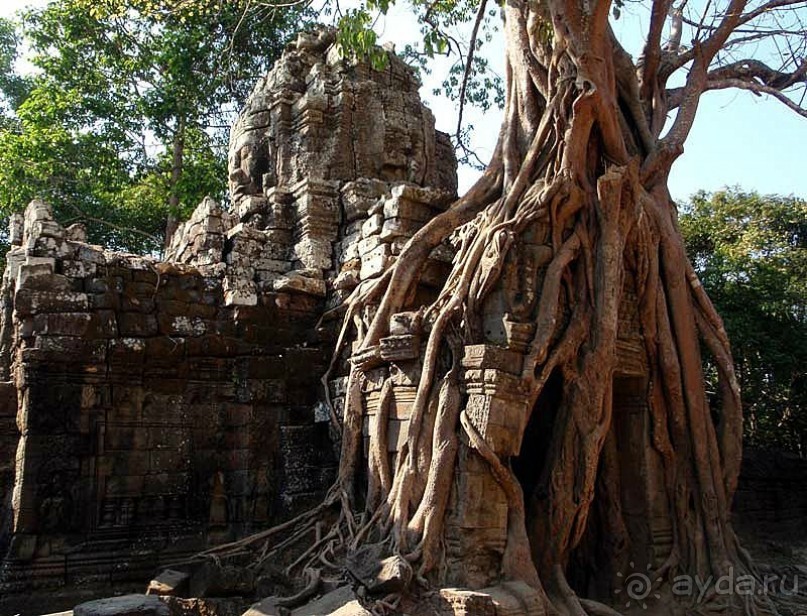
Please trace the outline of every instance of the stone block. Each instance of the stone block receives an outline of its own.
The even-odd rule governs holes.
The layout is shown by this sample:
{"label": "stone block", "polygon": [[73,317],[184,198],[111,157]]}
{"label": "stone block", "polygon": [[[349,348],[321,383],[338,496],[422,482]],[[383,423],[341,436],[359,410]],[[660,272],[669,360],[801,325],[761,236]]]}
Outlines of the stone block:
{"label": "stone block", "polygon": [[489,395],[471,394],[468,398],[465,411],[471,423],[492,449],[501,456],[519,455],[524,431],[526,426],[527,410],[526,400],[516,400]]}
{"label": "stone block", "polygon": [[66,233],[64,228],[54,220],[35,220],[30,226],[30,235],[37,238],[42,237],[61,239],[65,238]]}
{"label": "stone block", "polygon": [[[508,507],[505,494],[491,474],[487,470],[480,472],[471,472],[461,471],[458,475],[459,484],[458,489],[458,500],[455,511],[458,526],[462,528],[480,528],[499,529],[506,535]],[[486,498],[480,499],[474,495],[484,494]]]}
{"label": "stone block", "polygon": [[24,212],[24,220],[26,226],[32,224],[36,221],[41,220],[53,220],[53,213],[50,205],[38,199],[34,199],[29,203]]}
{"label": "stone block", "polygon": [[15,294],[14,303],[14,309],[18,316],[24,316],[47,312],[83,312],[89,309],[89,299],[87,294],[73,291],[48,291],[23,288]]}
{"label": "stone block", "polygon": [[43,235],[30,242],[27,246],[30,255],[38,257],[53,257],[61,259],[66,258],[75,258],[78,245],[60,238]]}
{"label": "stone block", "polygon": [[393,388],[392,399],[390,404],[389,415],[390,419],[408,420],[411,414],[417,391],[417,385],[397,385]]}
{"label": "stone block", "polygon": [[319,297],[325,297],[326,293],[326,284],[323,279],[300,275],[293,272],[288,273],[290,274],[278,278],[272,283],[272,287],[275,291],[282,292],[290,292],[303,293]]}
{"label": "stone block", "polygon": [[391,335],[413,334],[418,332],[420,327],[421,316],[419,312],[413,311],[394,313],[390,318],[389,329]]}
{"label": "stone block", "polygon": [[26,287],[33,289],[49,290],[49,286],[51,291],[66,291],[70,289],[69,281],[62,276],[58,277],[54,280],[54,275],[55,259],[51,258],[42,258],[41,262],[21,264],[17,269],[16,280],[16,290]]}
{"label": "stone block", "polygon": [[331,239],[325,238],[303,237],[294,244],[292,250],[292,258],[298,260],[302,264],[303,268],[322,269],[330,269],[332,265],[333,250]]}
{"label": "stone block", "polygon": [[96,600],[83,603],[76,606],[73,611],[74,616],[170,616],[168,607],[155,596],[130,594],[122,596]]}
{"label": "stone block", "polygon": [[377,201],[381,197],[388,191],[389,187],[387,183],[380,181],[363,178],[356,181],[347,183],[342,187],[341,192],[344,215],[347,222],[351,222],[362,217],[366,216],[368,211]]}
{"label": "stone block", "polygon": [[397,452],[401,450],[406,441],[408,434],[409,419],[390,419],[388,423],[388,452]]}
{"label": "stone block", "polygon": [[504,330],[508,348],[520,353],[526,353],[532,340],[535,330],[535,324],[531,322],[524,323],[513,320],[509,315],[505,315],[503,321]]}
{"label": "stone block", "polygon": [[396,237],[403,237],[408,238],[412,236],[423,226],[421,222],[395,218],[397,219],[386,219],[380,232],[380,236],[382,240],[390,240]]}
{"label": "stone block", "polygon": [[490,368],[500,370],[504,372],[518,376],[521,372],[523,358],[522,354],[517,352],[494,345],[486,344],[479,344],[466,346],[462,360],[462,366],[471,369],[483,369]]}
{"label": "stone block", "polygon": [[197,336],[203,336],[207,331],[207,326],[205,320],[200,317],[192,317],[181,315],[174,316],[170,315],[160,314],[157,319],[160,333],[170,336],[188,337]]}
{"label": "stone block", "polygon": [[336,290],[352,290],[360,283],[360,269],[356,269],[350,269],[341,271],[337,277],[333,280],[333,288]]}
{"label": "stone block", "polygon": [[291,264],[288,260],[273,259],[262,256],[253,262],[254,270],[259,273],[263,271],[275,273],[285,273],[291,270]]}
{"label": "stone block", "polygon": [[338,223],[340,216],[338,204],[338,183],[319,180],[309,178],[298,183],[292,188],[294,195],[298,217],[310,216],[318,220]]}
{"label": "stone block", "polygon": [[268,209],[268,200],[264,197],[249,195],[239,200],[236,206],[236,213],[241,221],[247,221],[252,215],[266,212]]}
{"label": "stone block", "polygon": [[383,596],[395,592],[403,592],[411,582],[413,574],[412,567],[400,556],[394,555],[377,561],[371,557],[373,561],[366,563],[360,570],[361,574],[360,581],[371,595]]}
{"label": "stone block", "polygon": [[362,226],[361,233],[361,238],[367,238],[373,235],[379,234],[383,226],[384,220],[383,214],[377,213],[368,217]]}
{"label": "stone block", "polygon": [[400,187],[393,187],[393,198],[385,200],[383,210],[383,214],[385,219],[402,218],[418,222],[423,224],[435,216],[438,211],[434,209],[427,203],[412,200],[395,194]]}
{"label": "stone block", "polygon": [[161,599],[169,608],[171,616],[241,616],[245,605],[244,600],[240,597],[216,598],[184,598],[175,596],[161,595]]}
{"label": "stone block", "polygon": [[496,616],[496,613],[492,598],[487,594],[483,592],[457,588],[444,588],[439,591],[441,601],[445,606],[445,614],[453,616]]}
{"label": "stone block", "polygon": [[365,280],[379,275],[382,273],[394,263],[395,257],[391,257],[389,244],[381,244],[371,251],[362,257],[362,263],[360,273],[360,279]]}
{"label": "stone block", "polygon": [[382,244],[381,238],[377,235],[363,238],[358,244],[357,251],[359,256],[363,257],[368,254]]}
{"label": "stone block", "polygon": [[106,262],[106,257],[102,247],[91,245],[78,245],[76,258],[81,261],[98,265],[104,265]]}
{"label": "stone block", "polygon": [[408,361],[391,362],[389,366],[389,378],[397,388],[401,387],[416,386],[420,381],[421,377],[422,365],[420,361],[416,361],[406,360]]}
{"label": "stone block", "polygon": [[261,600],[261,601],[253,604],[249,609],[244,612],[242,616],[281,616],[281,611],[277,604],[277,597],[271,596]]}
{"label": "stone block", "polygon": [[258,302],[257,290],[254,281],[233,275],[229,275],[224,278],[223,292],[224,290],[224,302],[225,306],[241,305],[242,306],[255,306]]}
{"label": "stone block", "polygon": [[146,591],[146,595],[181,596],[187,589],[190,576],[188,573],[171,569],[167,569],[158,574],[155,578],[150,581]]}
{"label": "stone block", "polygon": [[135,338],[142,338],[157,335],[159,330],[157,319],[154,315],[131,312],[127,312],[118,314],[118,328],[121,336]]}
{"label": "stone block", "polygon": [[10,246],[18,246],[22,244],[23,238],[24,219],[22,215],[18,213],[12,213],[9,217],[8,233]]}
{"label": "stone block", "polygon": [[85,243],[87,240],[87,227],[82,223],[74,223],[65,228],[65,238],[74,242],[80,242]]}
{"label": "stone block", "polygon": [[399,361],[415,359],[419,357],[420,353],[420,336],[412,334],[400,334],[386,337],[380,340],[380,350],[381,358],[386,361]]}
{"label": "stone block", "polygon": [[62,260],[61,265],[62,273],[66,276],[73,278],[87,278],[91,276],[95,276],[97,272],[97,266],[95,263],[78,260]]}
{"label": "stone block", "polygon": [[345,237],[336,245],[336,256],[339,263],[344,263],[356,259],[360,256],[359,249],[359,244],[361,236],[359,232]]}
{"label": "stone block", "polygon": [[[36,328],[42,333],[56,335],[86,337],[93,337],[98,334],[97,321],[97,317],[92,314],[84,312],[77,313],[60,313],[45,315],[39,315],[44,322],[42,327]],[[96,327],[93,327],[94,320]]]}
{"label": "stone block", "polygon": [[243,222],[242,222],[235,225],[226,232],[226,237],[231,240],[236,240],[242,242],[250,240],[262,244],[266,241],[266,237],[265,233]]}

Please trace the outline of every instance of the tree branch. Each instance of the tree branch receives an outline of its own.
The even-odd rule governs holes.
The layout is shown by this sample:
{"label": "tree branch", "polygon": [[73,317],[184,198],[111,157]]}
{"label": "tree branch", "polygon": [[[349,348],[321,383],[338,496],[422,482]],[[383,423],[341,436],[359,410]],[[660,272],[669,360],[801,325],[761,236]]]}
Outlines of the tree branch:
{"label": "tree branch", "polygon": [[706,90],[713,90],[733,88],[747,90],[759,95],[764,94],[771,96],[799,115],[803,117],[807,118],[807,109],[794,102],[783,92],[775,88],[762,84],[734,78],[727,78],[711,81],[707,85]]}
{"label": "tree branch", "polygon": [[[682,145],[688,136],[694,121],[700,97],[707,84],[708,68],[717,53],[740,22],[740,19],[747,4],[747,0],[731,0],[728,8],[719,24],[713,31],[711,35],[702,42],[695,41],[692,52],[694,61],[681,94],[679,110],[671,129],[663,141],[666,146],[675,146]],[[794,0],[771,0],[774,1],[791,2]]]}
{"label": "tree branch", "polygon": [[800,65],[795,71],[788,73],[773,69],[759,60],[747,59],[714,69],[707,76],[708,81],[714,81],[728,79],[739,79],[760,84],[778,90],[783,90],[805,79],[807,75],[807,60],[802,60]]}
{"label": "tree branch", "polygon": [[[783,91],[799,83],[807,84],[807,60],[802,60],[800,65],[795,71],[788,73],[776,70],[757,60],[743,60],[711,70],[707,76],[704,91],[734,88],[750,91],[758,95],[765,94],[771,96],[801,116],[807,117],[807,109],[790,99]],[[682,104],[683,88],[676,88],[668,91],[667,96],[670,109],[674,109]]]}
{"label": "tree branch", "polygon": [[477,12],[476,17],[472,31],[463,76],[459,97],[459,107],[456,134],[458,140],[461,140],[461,132],[466,91],[476,48],[476,43],[479,29],[484,17],[487,4],[487,0],[481,0]]}
{"label": "tree branch", "polygon": [[640,83],[640,96],[645,101],[652,101],[654,85],[657,81],[658,72],[661,59],[661,40],[664,24],[672,6],[672,0],[654,0],[651,15],[651,20],[647,39],[642,56],[643,60]]}

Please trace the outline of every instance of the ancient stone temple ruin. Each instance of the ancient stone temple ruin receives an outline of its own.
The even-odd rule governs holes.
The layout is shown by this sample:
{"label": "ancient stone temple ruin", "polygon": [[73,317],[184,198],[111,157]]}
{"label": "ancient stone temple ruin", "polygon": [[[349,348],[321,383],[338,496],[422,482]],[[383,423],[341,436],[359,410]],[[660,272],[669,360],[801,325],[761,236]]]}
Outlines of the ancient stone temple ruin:
{"label": "ancient stone temple ruin", "polygon": [[[36,201],[11,221],[11,248],[3,280],[0,346],[0,597],[67,585],[114,589],[135,581],[139,589],[159,565],[268,526],[316,503],[333,479],[335,459],[319,380],[328,366],[338,320],[322,318],[361,282],[379,276],[396,258],[404,241],[456,197],[456,162],[448,137],[435,131],[433,115],[421,104],[415,75],[395,57],[383,71],[341,61],[326,35],[301,36],[270,73],[258,83],[234,129],[230,149],[230,208],[206,199],[172,237],[164,260],[114,252],[87,243],[81,226],[61,227],[47,204]],[[432,278],[438,281],[452,255],[445,251],[434,254]],[[338,400],[340,379],[333,380],[332,393]]]}
{"label": "ancient stone temple ruin", "polygon": [[[350,366],[359,367],[364,457],[393,475],[407,439],[426,344],[422,309],[393,313],[387,335],[371,348],[349,343],[332,359],[348,298],[389,271],[407,240],[457,198],[456,162],[449,137],[435,130],[433,116],[419,99],[417,78],[395,55],[381,71],[340,57],[327,30],[300,36],[253,91],[230,136],[228,207],[206,198],[170,238],[164,259],[112,252],[87,243],[82,226],[61,227],[47,204],[34,200],[22,216],[12,217],[0,317],[0,601],[35,614],[33,598],[67,587],[92,597],[144,588],[156,571],[201,551],[266,529],[318,504],[336,477],[338,453],[334,428],[344,419]],[[521,385],[522,366],[536,327],[528,317],[551,251],[540,227],[507,264],[503,285],[491,294],[481,328],[484,342],[461,346],[460,385],[464,415],[493,453],[508,460],[526,495],[538,484],[555,405],[550,388],[531,408]],[[468,440],[458,440],[455,479],[447,489],[444,586],[429,613],[531,616],[545,613],[540,593],[524,583],[504,580],[501,571],[508,531],[508,501],[502,486]],[[648,444],[647,368],[637,321],[632,281],[628,277],[620,314],[617,370],[614,383],[615,443],[625,521],[643,541],[640,566],[656,566],[669,554],[672,538],[665,493],[653,484],[660,460]],[[150,587],[163,595],[239,597],[225,604],[168,604],[176,614],[238,614],[272,585],[256,574],[226,574],[167,573]],[[455,257],[450,244],[433,249],[410,306],[432,302]],[[386,444],[380,455],[368,450],[372,441]],[[355,328],[366,327],[367,315],[355,315]],[[766,508],[746,497],[752,512]]]}

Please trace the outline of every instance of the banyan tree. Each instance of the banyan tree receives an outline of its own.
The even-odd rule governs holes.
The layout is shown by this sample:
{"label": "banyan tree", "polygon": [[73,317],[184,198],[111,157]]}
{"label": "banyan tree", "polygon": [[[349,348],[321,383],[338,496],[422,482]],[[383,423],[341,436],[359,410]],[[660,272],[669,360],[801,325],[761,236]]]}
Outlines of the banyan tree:
{"label": "banyan tree", "polygon": [[[613,3],[607,0],[506,0],[495,17],[483,0],[469,6],[438,2],[420,8],[431,28],[474,8],[472,50],[483,20],[502,20],[506,44],[504,117],[493,158],[472,188],[416,232],[384,274],[361,283],[336,311],[344,318],[330,374],[347,375],[343,411],[332,418],[341,453],[337,480],[320,507],[271,531],[210,552],[217,557],[254,550],[282,561],[300,591],[296,597],[276,600],[279,607],[308,599],[328,580],[346,575],[369,610],[436,613],[430,598],[447,588],[509,593],[525,613],[608,614],[644,607],[652,598],[654,610],[739,613],[777,610],[776,598],[728,595],[676,596],[671,587],[677,575],[713,580],[730,572],[756,579],[755,567],[732,530],[730,512],[741,460],[742,410],[728,338],[686,255],[667,183],[672,165],[682,154],[702,96],[711,90],[736,88],[770,96],[805,116],[799,100],[807,81],[804,30],[798,17],[803,0],[652,1],[643,53],[634,60],[614,33]],[[421,282],[430,254],[449,245],[453,250],[451,269],[435,290],[423,290]],[[702,369],[702,354],[709,353],[719,371],[720,394],[709,404]],[[623,583],[636,571],[650,584],[632,604]],[[442,593],[469,613],[489,613],[473,606],[475,594]],[[391,455],[387,444],[394,426],[401,446]],[[746,51],[771,57],[743,59]]]}

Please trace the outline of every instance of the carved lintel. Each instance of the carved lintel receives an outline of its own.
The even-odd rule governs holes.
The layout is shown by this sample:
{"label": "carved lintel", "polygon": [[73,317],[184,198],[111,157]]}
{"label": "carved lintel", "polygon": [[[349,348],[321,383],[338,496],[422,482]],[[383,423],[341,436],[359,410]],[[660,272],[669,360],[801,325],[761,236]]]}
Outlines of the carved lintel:
{"label": "carved lintel", "polygon": [[521,353],[494,345],[488,344],[466,345],[462,365],[465,369],[491,369],[500,370],[515,375],[519,375],[522,369],[523,357]]}
{"label": "carved lintel", "polygon": [[377,344],[356,353],[350,358],[350,362],[359,369],[366,370],[373,368],[381,364],[383,360],[381,359],[380,348]]}
{"label": "carved lintel", "polygon": [[420,337],[412,334],[405,334],[401,335],[394,335],[380,339],[380,356],[385,361],[401,361],[415,359],[419,357],[420,341]]}

